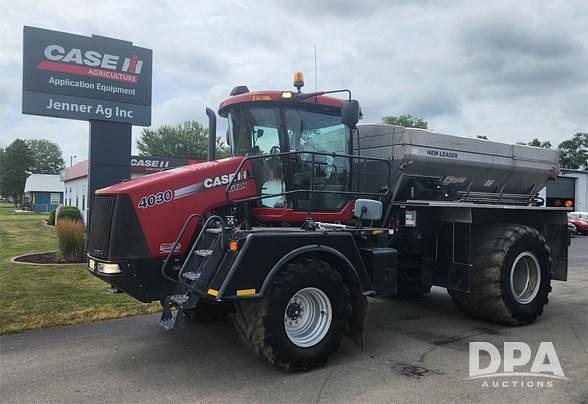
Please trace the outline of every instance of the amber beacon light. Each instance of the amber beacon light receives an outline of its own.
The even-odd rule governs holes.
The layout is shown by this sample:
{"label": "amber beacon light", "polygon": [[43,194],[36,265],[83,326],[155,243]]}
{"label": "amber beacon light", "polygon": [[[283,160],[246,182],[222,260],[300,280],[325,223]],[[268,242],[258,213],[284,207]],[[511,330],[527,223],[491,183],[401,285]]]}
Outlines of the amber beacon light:
{"label": "amber beacon light", "polygon": [[301,89],[304,85],[304,76],[302,72],[295,72],[294,75],[293,83],[294,87],[298,90],[299,94],[301,91]]}

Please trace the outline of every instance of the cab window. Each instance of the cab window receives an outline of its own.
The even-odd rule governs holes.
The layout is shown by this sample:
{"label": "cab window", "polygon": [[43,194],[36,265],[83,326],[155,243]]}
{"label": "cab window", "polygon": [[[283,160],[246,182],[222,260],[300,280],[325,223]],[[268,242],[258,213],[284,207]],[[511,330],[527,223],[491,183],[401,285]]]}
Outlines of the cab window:
{"label": "cab window", "polygon": [[279,110],[274,108],[244,108],[229,113],[229,132],[231,136],[231,142],[234,155],[261,155],[265,154],[276,153],[280,151],[279,129]]}

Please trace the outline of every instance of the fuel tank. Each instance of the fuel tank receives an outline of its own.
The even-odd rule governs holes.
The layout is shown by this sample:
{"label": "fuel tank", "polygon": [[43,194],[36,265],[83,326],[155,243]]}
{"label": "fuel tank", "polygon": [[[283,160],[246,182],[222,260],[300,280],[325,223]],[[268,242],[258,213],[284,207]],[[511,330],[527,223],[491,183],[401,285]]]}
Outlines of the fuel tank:
{"label": "fuel tank", "polygon": [[393,171],[391,189],[396,200],[422,199],[433,200],[444,200],[527,205],[544,186],[547,181],[556,178],[559,172],[559,151],[528,146],[507,144],[479,139],[448,135],[421,129],[390,125],[361,125],[359,129],[359,139],[354,137],[354,151],[364,156],[390,159]]}

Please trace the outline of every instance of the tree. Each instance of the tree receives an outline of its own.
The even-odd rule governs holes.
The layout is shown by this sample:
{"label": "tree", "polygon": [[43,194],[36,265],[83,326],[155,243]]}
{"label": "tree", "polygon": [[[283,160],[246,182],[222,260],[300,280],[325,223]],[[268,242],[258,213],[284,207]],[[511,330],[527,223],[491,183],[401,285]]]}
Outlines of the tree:
{"label": "tree", "polygon": [[528,142],[517,142],[517,144],[537,147],[544,148],[548,148],[548,149],[552,147],[552,145],[550,141],[540,141],[539,139],[535,138],[532,141]]}
{"label": "tree", "polygon": [[[175,126],[164,125],[156,129],[143,129],[140,137],[137,142],[137,148],[141,156],[151,156],[177,158],[203,160],[207,160],[208,140],[208,130],[196,121],[187,121]],[[217,158],[222,158],[229,155],[228,149],[221,140],[216,138],[217,150]]]}
{"label": "tree", "polygon": [[0,147],[0,196],[5,196],[3,192],[3,185],[2,176],[3,168],[4,162],[3,164],[5,153],[5,152],[4,148]]}
{"label": "tree", "polygon": [[216,158],[219,159],[226,158],[231,156],[231,152],[230,147],[225,144],[220,138],[216,138]]}
{"label": "tree", "polygon": [[581,132],[575,134],[572,138],[559,144],[558,148],[560,149],[560,165],[565,168],[574,169],[588,169],[588,133],[579,133]]}
{"label": "tree", "polygon": [[60,148],[56,143],[43,139],[33,139],[25,141],[31,150],[33,162],[30,168],[30,172],[38,174],[59,174],[65,167],[65,162]]}
{"label": "tree", "polygon": [[22,200],[22,196],[26,179],[30,174],[29,170],[33,162],[31,150],[25,141],[21,139],[16,139],[4,150],[1,162],[0,173],[0,180],[2,192],[6,196],[11,196],[16,203]]}
{"label": "tree", "polygon": [[422,118],[414,117],[408,113],[404,115],[396,116],[386,116],[382,118],[382,122],[385,124],[416,128],[427,129],[428,127],[428,122],[423,120]]}

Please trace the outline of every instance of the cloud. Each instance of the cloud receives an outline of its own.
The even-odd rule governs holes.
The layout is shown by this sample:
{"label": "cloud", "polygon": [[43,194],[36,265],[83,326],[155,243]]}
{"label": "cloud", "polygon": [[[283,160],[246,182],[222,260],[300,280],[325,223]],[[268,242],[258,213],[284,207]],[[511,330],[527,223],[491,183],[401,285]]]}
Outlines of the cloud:
{"label": "cloud", "polygon": [[[0,3],[0,144],[7,144],[17,137],[49,137],[59,142],[66,155],[82,153],[87,143],[87,124],[82,122],[26,116],[20,114],[22,25],[32,25],[87,35],[96,34],[129,40],[154,51],[153,99],[153,125],[174,124],[191,118],[206,123],[205,106],[217,107],[235,85],[246,84],[251,90],[291,88],[292,72],[303,69],[306,77],[306,92],[314,89],[314,45],[318,52],[318,89],[350,88],[362,104],[366,122],[377,122],[385,115],[411,113],[428,121],[431,128],[447,133],[466,135],[485,133],[492,139],[510,142],[522,141],[538,137],[556,144],[579,130],[587,130],[588,39],[587,35],[588,5],[582,0],[536,2],[531,0],[486,2],[382,1],[351,1],[304,0],[294,3],[264,0],[252,3],[236,0],[195,2],[186,0],[152,2],[108,0],[97,2],[60,1],[58,13],[55,2],[47,1]],[[142,128],[133,128],[135,140]],[[226,127],[220,119],[219,134]]]}
{"label": "cloud", "polygon": [[498,13],[471,18],[463,24],[458,37],[464,61],[462,68],[464,75],[469,76],[485,90],[495,97],[540,95],[548,93],[557,94],[586,82],[588,78],[588,50],[580,38],[575,37],[575,32],[558,24],[554,26],[552,19],[546,18],[533,22],[525,14],[502,11]]}

